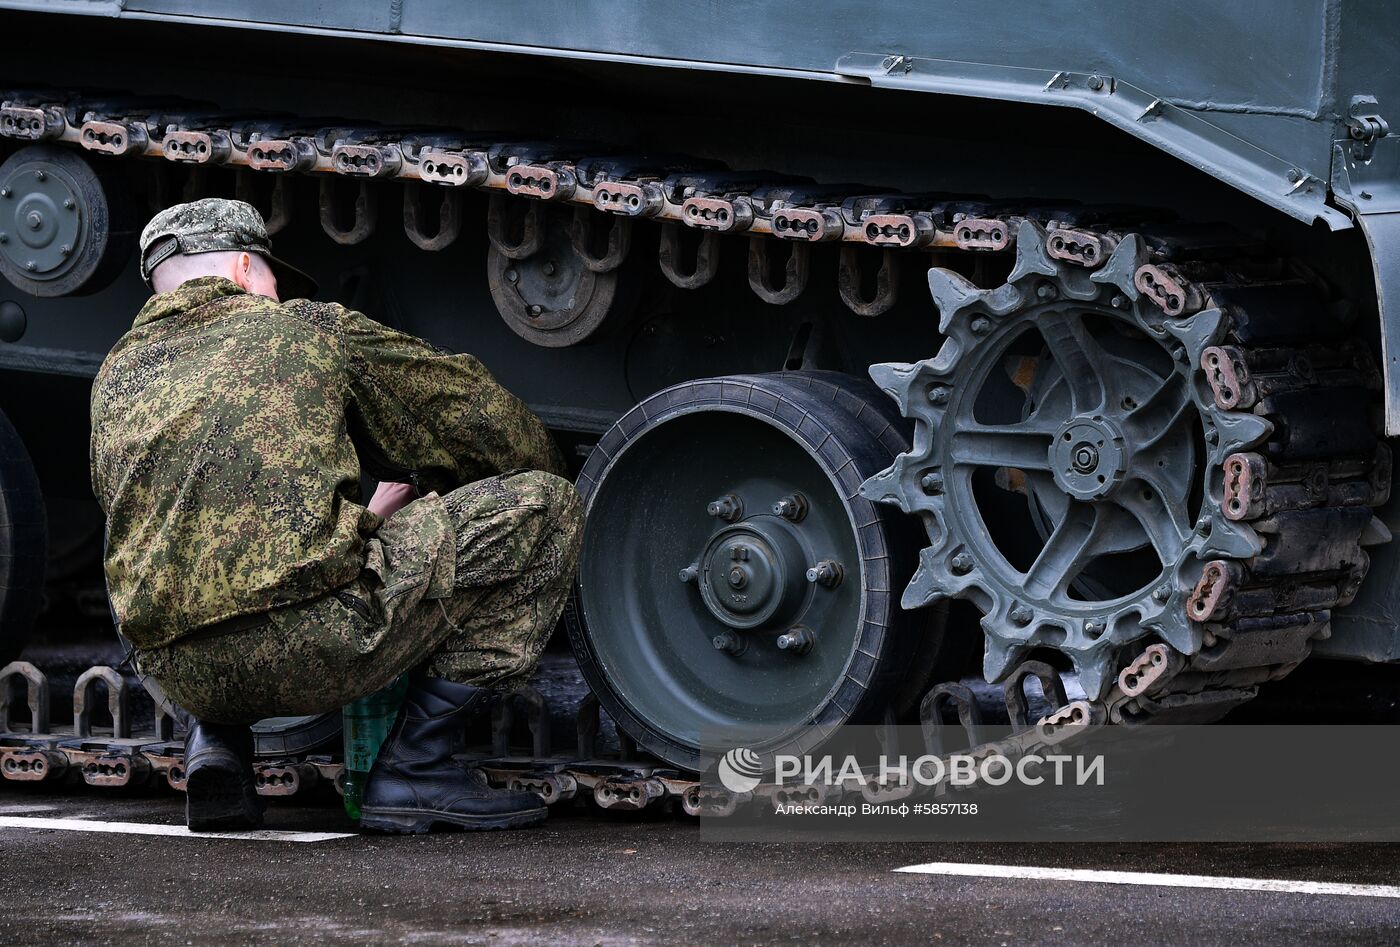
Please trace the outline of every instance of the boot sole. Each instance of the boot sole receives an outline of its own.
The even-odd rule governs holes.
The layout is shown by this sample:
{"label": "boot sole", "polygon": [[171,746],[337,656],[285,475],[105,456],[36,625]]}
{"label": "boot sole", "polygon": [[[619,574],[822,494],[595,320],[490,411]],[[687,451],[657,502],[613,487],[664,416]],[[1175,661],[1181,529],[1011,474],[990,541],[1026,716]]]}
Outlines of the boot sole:
{"label": "boot sole", "polygon": [[188,776],[186,785],[187,827],[192,831],[209,831],[255,829],[263,825],[263,810],[250,772],[245,772],[235,757],[231,756],[226,760],[220,755],[214,759],[201,762]]}
{"label": "boot sole", "polygon": [[548,813],[547,807],[496,815],[470,815],[445,811],[403,808],[363,808],[359,827],[363,830],[399,834],[421,834],[430,832],[436,824],[444,824],[470,831],[484,831],[528,827],[544,822]]}

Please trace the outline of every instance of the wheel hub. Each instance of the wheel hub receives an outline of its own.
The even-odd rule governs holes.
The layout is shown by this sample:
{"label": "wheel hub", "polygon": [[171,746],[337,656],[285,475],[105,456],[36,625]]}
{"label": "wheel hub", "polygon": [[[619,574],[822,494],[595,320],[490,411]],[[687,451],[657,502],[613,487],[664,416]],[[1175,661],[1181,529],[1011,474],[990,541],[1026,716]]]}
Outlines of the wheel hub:
{"label": "wheel hub", "polygon": [[1093,501],[1106,498],[1116,490],[1128,470],[1129,454],[1122,431],[1118,424],[1102,415],[1075,418],[1063,425],[1054,440],[1050,449],[1050,469],[1056,483],[1066,494],[1083,501]]}
{"label": "wheel hub", "polygon": [[60,275],[74,255],[82,229],[77,192],[58,172],[29,165],[15,170],[0,182],[0,250],[11,263],[32,279],[49,279]]}
{"label": "wheel hub", "polygon": [[699,578],[701,596],[709,612],[726,626],[738,629],[753,629],[790,619],[801,604],[804,592],[805,555],[798,539],[782,520],[769,516],[760,516],[720,531],[709,541],[701,558],[702,567]]}

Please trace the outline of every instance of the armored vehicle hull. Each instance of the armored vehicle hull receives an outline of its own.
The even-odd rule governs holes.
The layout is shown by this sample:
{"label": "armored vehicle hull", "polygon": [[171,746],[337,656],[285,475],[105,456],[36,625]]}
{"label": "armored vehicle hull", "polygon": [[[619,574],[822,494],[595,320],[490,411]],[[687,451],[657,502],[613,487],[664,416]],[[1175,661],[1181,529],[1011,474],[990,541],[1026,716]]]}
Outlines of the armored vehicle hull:
{"label": "armored vehicle hull", "polygon": [[202,195],[240,196],[262,209],[281,253],[319,277],[324,294],[449,349],[472,351],[538,411],[570,451],[590,516],[567,632],[585,680],[627,741],[679,771],[702,771],[717,746],[806,747],[829,725],[935,715],[972,697],[955,683],[968,673],[1013,690],[1042,679],[1049,720],[1216,720],[1310,658],[1391,661],[1400,649],[1392,602],[1400,559],[1388,546],[1392,468],[1387,436],[1400,433],[1396,141],[1388,132],[1396,15],[1379,3],[1323,2],[1179,5],[1168,23],[1143,5],[1011,4],[990,18],[981,4],[672,5],[604,2],[485,11],[429,0],[344,3],[309,14],[264,2],[0,3],[7,52],[0,86],[0,405],[19,435],[2,428],[1,651],[14,655],[43,595],[36,563],[49,562],[49,613],[78,598],[100,611],[101,518],[86,483],[88,381],[147,294],[131,257],[132,236],[156,209]]}

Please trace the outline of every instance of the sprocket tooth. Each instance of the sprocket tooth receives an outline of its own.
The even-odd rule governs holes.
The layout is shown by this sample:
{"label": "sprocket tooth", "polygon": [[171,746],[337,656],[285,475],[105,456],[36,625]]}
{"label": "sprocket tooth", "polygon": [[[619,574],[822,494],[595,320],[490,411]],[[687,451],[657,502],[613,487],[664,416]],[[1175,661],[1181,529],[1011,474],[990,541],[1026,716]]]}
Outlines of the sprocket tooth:
{"label": "sprocket tooth", "polygon": [[1018,229],[1016,241],[1016,257],[1014,266],[1007,279],[1007,283],[1015,283],[1024,278],[1036,274],[1052,277],[1059,275],[1059,266],[1049,255],[1046,247],[1047,239],[1047,231],[1035,221],[1023,218]]}
{"label": "sprocket tooth", "polygon": [[1090,278],[1093,282],[1116,286],[1128,300],[1136,301],[1140,294],[1134,283],[1134,277],[1139,267],[1147,262],[1149,254],[1140,235],[1133,232],[1123,238],[1103,266],[1091,273]]}
{"label": "sprocket tooth", "polygon": [[[1159,619],[1151,622],[1143,622],[1144,629],[1154,632],[1171,647],[1184,654],[1196,654],[1202,646],[1201,627],[1190,622],[1170,622]],[[1177,599],[1170,604],[1175,608],[1184,612],[1183,600]]]}
{"label": "sprocket tooth", "polygon": [[1223,340],[1229,329],[1229,320],[1223,311],[1216,308],[1201,311],[1185,319],[1167,320],[1164,325],[1168,332],[1183,342],[1194,364],[1199,362],[1202,353],[1207,347],[1217,344]]}
{"label": "sprocket tooth", "polygon": [[1373,516],[1364,529],[1358,543],[1364,547],[1388,543],[1392,541],[1393,535],[1391,531],[1385,523],[1377,517]]}
{"label": "sprocket tooth", "polygon": [[919,552],[919,564],[901,598],[901,607],[908,610],[925,606],[948,596],[937,582],[937,557],[940,551],[932,547],[926,547]]}
{"label": "sprocket tooth", "polygon": [[989,682],[996,682],[1006,677],[1014,667],[1018,665],[1027,650],[1024,646],[1015,643],[1007,642],[997,636],[992,630],[992,623],[985,618],[982,623],[985,630],[984,643],[983,677]]}
{"label": "sprocket tooth", "polygon": [[1238,412],[1220,412],[1216,418],[1219,441],[1212,453],[1212,463],[1218,466],[1223,464],[1226,458],[1234,453],[1251,449],[1265,442],[1274,431],[1274,424],[1265,418],[1253,414]]}
{"label": "sprocket tooth", "polygon": [[1116,681],[1117,673],[1116,665],[1104,658],[1111,644],[1104,638],[1088,648],[1069,648],[1065,649],[1073,664],[1081,687],[1089,700],[1097,700],[1102,698]]}
{"label": "sprocket tooth", "polygon": [[897,462],[889,467],[873,475],[862,483],[859,490],[861,496],[874,502],[890,504],[904,507],[900,482],[899,464]]}
{"label": "sprocket tooth", "polygon": [[909,388],[918,371],[919,363],[877,363],[869,366],[868,373],[876,385],[904,408]]}
{"label": "sprocket tooth", "polygon": [[1218,512],[1210,515],[1211,531],[1201,545],[1201,556],[1210,559],[1232,558],[1237,559],[1246,559],[1258,555],[1262,550],[1262,543],[1253,528],[1244,523],[1237,523],[1228,519]]}
{"label": "sprocket tooth", "polygon": [[935,307],[939,316],[939,332],[945,332],[953,317],[964,308],[977,304],[985,295],[986,291],[980,288],[959,273],[942,267],[932,267],[928,273],[928,283]]}
{"label": "sprocket tooth", "polygon": [[1002,316],[1014,310],[1023,303],[1022,292],[1012,283],[1008,282],[991,289],[982,289],[960,274],[946,268],[934,267],[929,270],[928,279],[930,290],[939,314],[939,332],[949,335],[955,319],[964,312],[972,308],[979,308],[993,315]]}
{"label": "sprocket tooth", "polygon": [[941,515],[941,508],[937,499],[926,494],[919,484],[922,471],[928,467],[927,453],[904,453],[897,457],[890,469],[889,485],[893,488],[892,499],[885,502],[894,502],[906,513]]}

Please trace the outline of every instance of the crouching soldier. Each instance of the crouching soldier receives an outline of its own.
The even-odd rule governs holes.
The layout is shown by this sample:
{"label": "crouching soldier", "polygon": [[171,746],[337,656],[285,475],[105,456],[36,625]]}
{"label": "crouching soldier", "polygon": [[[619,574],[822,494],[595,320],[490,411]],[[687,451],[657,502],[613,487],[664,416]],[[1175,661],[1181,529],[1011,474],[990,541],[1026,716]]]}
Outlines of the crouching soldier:
{"label": "crouching soldier", "polygon": [[[263,815],[253,782],[251,722],[264,717],[329,712],[410,672],[408,695],[364,789],[362,825],[384,831],[423,832],[440,823],[474,829],[537,824],[547,813],[537,795],[493,789],[454,761],[469,719],[529,675],[564,604],[580,542],[581,504],[543,423],[469,355],[449,355],[336,304],[311,302],[311,280],[272,256],[264,222],[250,205],[212,198],[164,210],[147,225],[140,239],[141,273],[155,293],[102,364],[92,392],[91,476],[109,523],[105,572],[116,617],[139,663],[193,719],[187,741],[187,820],[196,831],[257,826]],[[366,506],[359,503],[361,466],[384,481]]]}

